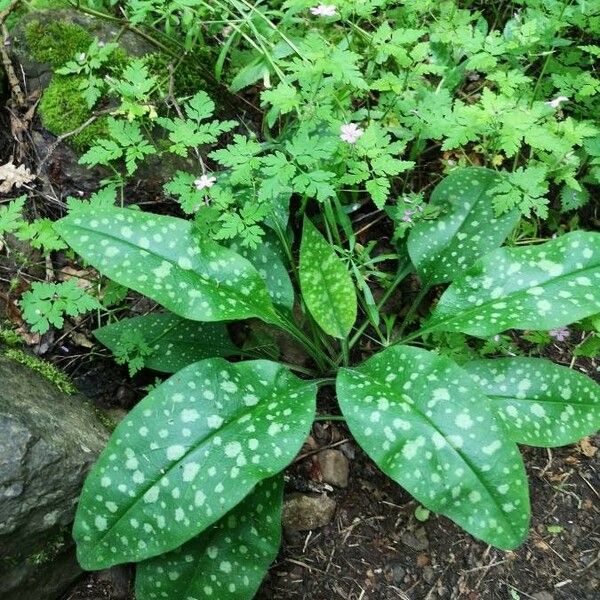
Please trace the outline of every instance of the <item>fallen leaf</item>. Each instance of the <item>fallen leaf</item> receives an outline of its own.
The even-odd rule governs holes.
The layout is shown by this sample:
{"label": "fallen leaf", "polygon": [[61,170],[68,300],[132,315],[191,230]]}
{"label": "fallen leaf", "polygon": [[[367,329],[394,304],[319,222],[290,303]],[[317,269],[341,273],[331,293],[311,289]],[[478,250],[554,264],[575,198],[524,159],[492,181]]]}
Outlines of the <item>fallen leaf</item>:
{"label": "fallen leaf", "polygon": [[3,165],[0,165],[0,180],[4,180],[0,185],[0,193],[7,193],[11,191],[13,187],[20,188],[23,184],[31,182],[35,177],[23,163],[17,167],[10,160]]}
{"label": "fallen leaf", "polygon": [[88,337],[81,333],[75,332],[70,335],[71,338],[76,345],[85,348],[93,348],[94,344]]}
{"label": "fallen leaf", "polygon": [[591,458],[595,456],[598,451],[598,447],[594,446],[591,442],[589,437],[585,437],[580,441],[578,445],[581,452],[587,457]]}

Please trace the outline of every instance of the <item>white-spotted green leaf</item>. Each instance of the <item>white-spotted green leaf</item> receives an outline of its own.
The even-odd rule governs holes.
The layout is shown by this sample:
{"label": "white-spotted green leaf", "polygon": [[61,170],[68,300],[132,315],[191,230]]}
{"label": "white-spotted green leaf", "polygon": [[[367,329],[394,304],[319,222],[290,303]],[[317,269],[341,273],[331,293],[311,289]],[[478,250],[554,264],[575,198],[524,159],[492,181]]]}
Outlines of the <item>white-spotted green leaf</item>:
{"label": "white-spotted green leaf", "polygon": [[308,218],[305,217],[300,250],[299,278],[304,301],[313,318],[326,333],[337,338],[345,338],[349,333],[356,319],[357,309],[356,294],[350,274],[344,263],[334,250]]}
{"label": "white-spotted green leaf", "polygon": [[340,369],[337,380],[338,401],[352,433],[360,445],[386,474],[399,483],[428,509],[446,515],[473,535],[495,546],[506,549],[517,547],[526,537],[529,520],[529,502],[526,476],[521,456],[515,443],[510,440],[493,414],[483,393],[453,361],[425,350],[407,346],[393,346],[372,357],[359,367]]}
{"label": "white-spotted green leaf", "polygon": [[218,600],[252,600],[271,563],[276,558],[280,544],[283,482],[282,475],[260,482],[244,500],[212,526],[201,534],[173,552],[145,561],[138,565],[136,577],[136,597],[140,600],[184,599],[189,600],[211,598]]}
{"label": "white-spotted green leaf", "polygon": [[241,352],[231,341],[226,326],[223,322],[202,323],[181,318],[171,313],[154,313],[146,315],[122,320],[105,326],[94,331],[94,336],[117,356],[136,355],[136,345],[141,344],[144,350],[138,353],[143,360],[144,367],[167,373],[174,373],[186,366],[201,359],[220,356],[232,356]]}
{"label": "white-spotted green leaf", "polygon": [[245,247],[238,247],[232,246],[232,249],[239,253],[252,263],[265,282],[269,294],[274,304],[292,310],[294,302],[294,290],[287,270],[276,247],[276,243],[265,237],[257,248],[253,249]]}
{"label": "white-spotted green leaf", "polygon": [[278,473],[290,463],[300,448],[309,430],[315,411],[316,385],[296,377],[279,364],[263,360],[231,364],[219,357],[198,362],[188,366],[155,389],[132,410],[116,429],[85,483],[77,511],[74,532],[80,564],[87,569],[100,569],[119,563],[143,560],[175,549],[213,524],[241,501],[257,483]]}
{"label": "white-spotted green leaf", "polygon": [[499,182],[499,177],[494,171],[479,167],[469,167],[454,171],[442,180],[433,191],[429,204],[442,207],[445,211],[437,219],[418,222],[410,231],[407,244],[411,259],[424,283],[432,285],[451,281],[468,268],[478,259],[493,249],[501,245],[519,220],[519,212],[515,210],[498,217],[494,215],[493,205],[488,192]]}
{"label": "white-spotted green leaf", "polygon": [[522,357],[472,361],[463,366],[491,401],[490,406],[503,422],[507,432],[515,442],[534,446],[553,447],[574,443],[585,436],[596,432],[600,427],[600,386],[591,379],[583,374],[543,359]]}
{"label": "white-spotted green leaf", "polygon": [[442,296],[426,327],[440,331],[457,331],[476,336],[488,337],[509,329],[551,329],[572,323],[600,311],[600,233],[576,231],[539,245],[497,249],[475,263],[464,275],[454,281]]}
{"label": "white-spotted green leaf", "polygon": [[100,209],[82,206],[56,223],[55,228],[67,243],[88,262],[109,278],[152,298],[177,315],[193,320],[216,321],[258,317],[270,323],[277,323],[278,319],[264,283],[255,268],[242,256],[209,240],[198,241],[192,234],[193,223],[182,219],[126,209],[108,207]]}

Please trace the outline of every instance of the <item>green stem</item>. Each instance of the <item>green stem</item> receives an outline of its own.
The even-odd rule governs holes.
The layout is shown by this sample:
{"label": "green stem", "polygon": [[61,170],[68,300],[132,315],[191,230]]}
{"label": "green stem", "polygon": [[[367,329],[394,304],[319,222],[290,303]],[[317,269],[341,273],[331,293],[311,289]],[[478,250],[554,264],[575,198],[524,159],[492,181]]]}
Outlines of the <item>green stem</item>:
{"label": "green stem", "polygon": [[[381,309],[400,284],[413,269],[412,265],[408,262],[398,273],[392,283],[385,292],[377,305],[378,312]],[[365,320],[350,340],[349,343],[349,350],[355,345],[369,325],[369,320]]]}
{"label": "green stem", "polygon": [[314,418],[314,422],[321,421],[346,421],[346,418],[342,415],[319,415]]}
{"label": "green stem", "polygon": [[403,322],[400,328],[398,333],[398,337],[402,336],[406,328],[412,320],[417,310],[423,299],[428,292],[431,286],[429,285],[424,285],[419,291],[416,295],[412,303],[407,312]]}

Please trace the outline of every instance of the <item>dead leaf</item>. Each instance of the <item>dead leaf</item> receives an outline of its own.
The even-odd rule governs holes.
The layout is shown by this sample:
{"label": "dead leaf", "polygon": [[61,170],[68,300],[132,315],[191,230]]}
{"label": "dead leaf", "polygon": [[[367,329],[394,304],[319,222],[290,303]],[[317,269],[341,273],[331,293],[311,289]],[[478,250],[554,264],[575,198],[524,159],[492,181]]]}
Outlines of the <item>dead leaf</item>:
{"label": "dead leaf", "polygon": [[74,343],[78,346],[85,348],[93,348],[94,344],[88,337],[83,334],[78,332],[73,332],[70,336]]}
{"label": "dead leaf", "polygon": [[88,269],[78,269],[68,266],[63,266],[57,275],[57,279],[62,282],[67,281],[71,279],[75,279],[78,286],[85,290],[91,289],[94,285],[91,280],[97,278],[97,274],[95,271]]}
{"label": "dead leaf", "polygon": [[7,193],[11,191],[13,187],[20,188],[23,184],[31,182],[35,177],[23,163],[17,167],[10,160],[3,165],[0,165],[0,180],[4,180],[0,185],[0,193]]}
{"label": "dead leaf", "polygon": [[589,437],[584,437],[578,444],[580,450],[586,457],[591,458],[595,456],[598,451],[598,448],[592,444]]}

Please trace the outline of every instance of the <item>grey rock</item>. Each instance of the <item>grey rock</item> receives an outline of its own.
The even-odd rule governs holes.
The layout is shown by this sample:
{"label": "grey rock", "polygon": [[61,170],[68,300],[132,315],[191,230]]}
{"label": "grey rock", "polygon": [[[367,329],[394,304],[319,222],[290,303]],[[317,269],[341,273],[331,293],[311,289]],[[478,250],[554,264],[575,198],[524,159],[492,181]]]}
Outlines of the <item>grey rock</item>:
{"label": "grey rock", "polygon": [[319,496],[314,495],[294,493],[284,498],[282,521],[284,529],[291,532],[298,531],[304,531],[319,528],[325,526],[332,520],[336,507],[336,502],[325,494]]}
{"label": "grey rock", "polygon": [[421,551],[426,550],[429,546],[429,542],[427,538],[426,533],[424,528],[420,527],[414,531],[414,533],[407,531],[402,533],[401,537],[401,541],[407,546],[417,551]]}
{"label": "grey rock", "polygon": [[11,47],[12,57],[18,67],[17,72],[22,72],[27,83],[28,92],[43,89],[48,85],[52,76],[52,69],[48,63],[41,63],[32,56],[27,46],[25,32],[28,24],[37,21],[44,23],[55,21],[78,25],[87,30],[91,35],[106,43],[118,40],[121,47],[131,56],[142,56],[156,50],[151,44],[138,35],[128,30],[123,31],[118,24],[112,23],[78,11],[69,9],[59,10],[52,9],[36,11],[26,14],[11,32]]}
{"label": "grey rock", "polygon": [[323,480],[327,483],[342,488],[346,488],[348,484],[349,467],[348,460],[344,454],[338,450],[328,449],[319,452],[317,456]]}
{"label": "grey rock", "polygon": [[40,375],[0,354],[0,510],[0,600],[31,598],[46,600],[57,598],[81,572],[76,562],[70,532],[76,505],[84,479],[108,439],[108,434],[98,418],[94,408],[82,396],[67,396]]}

